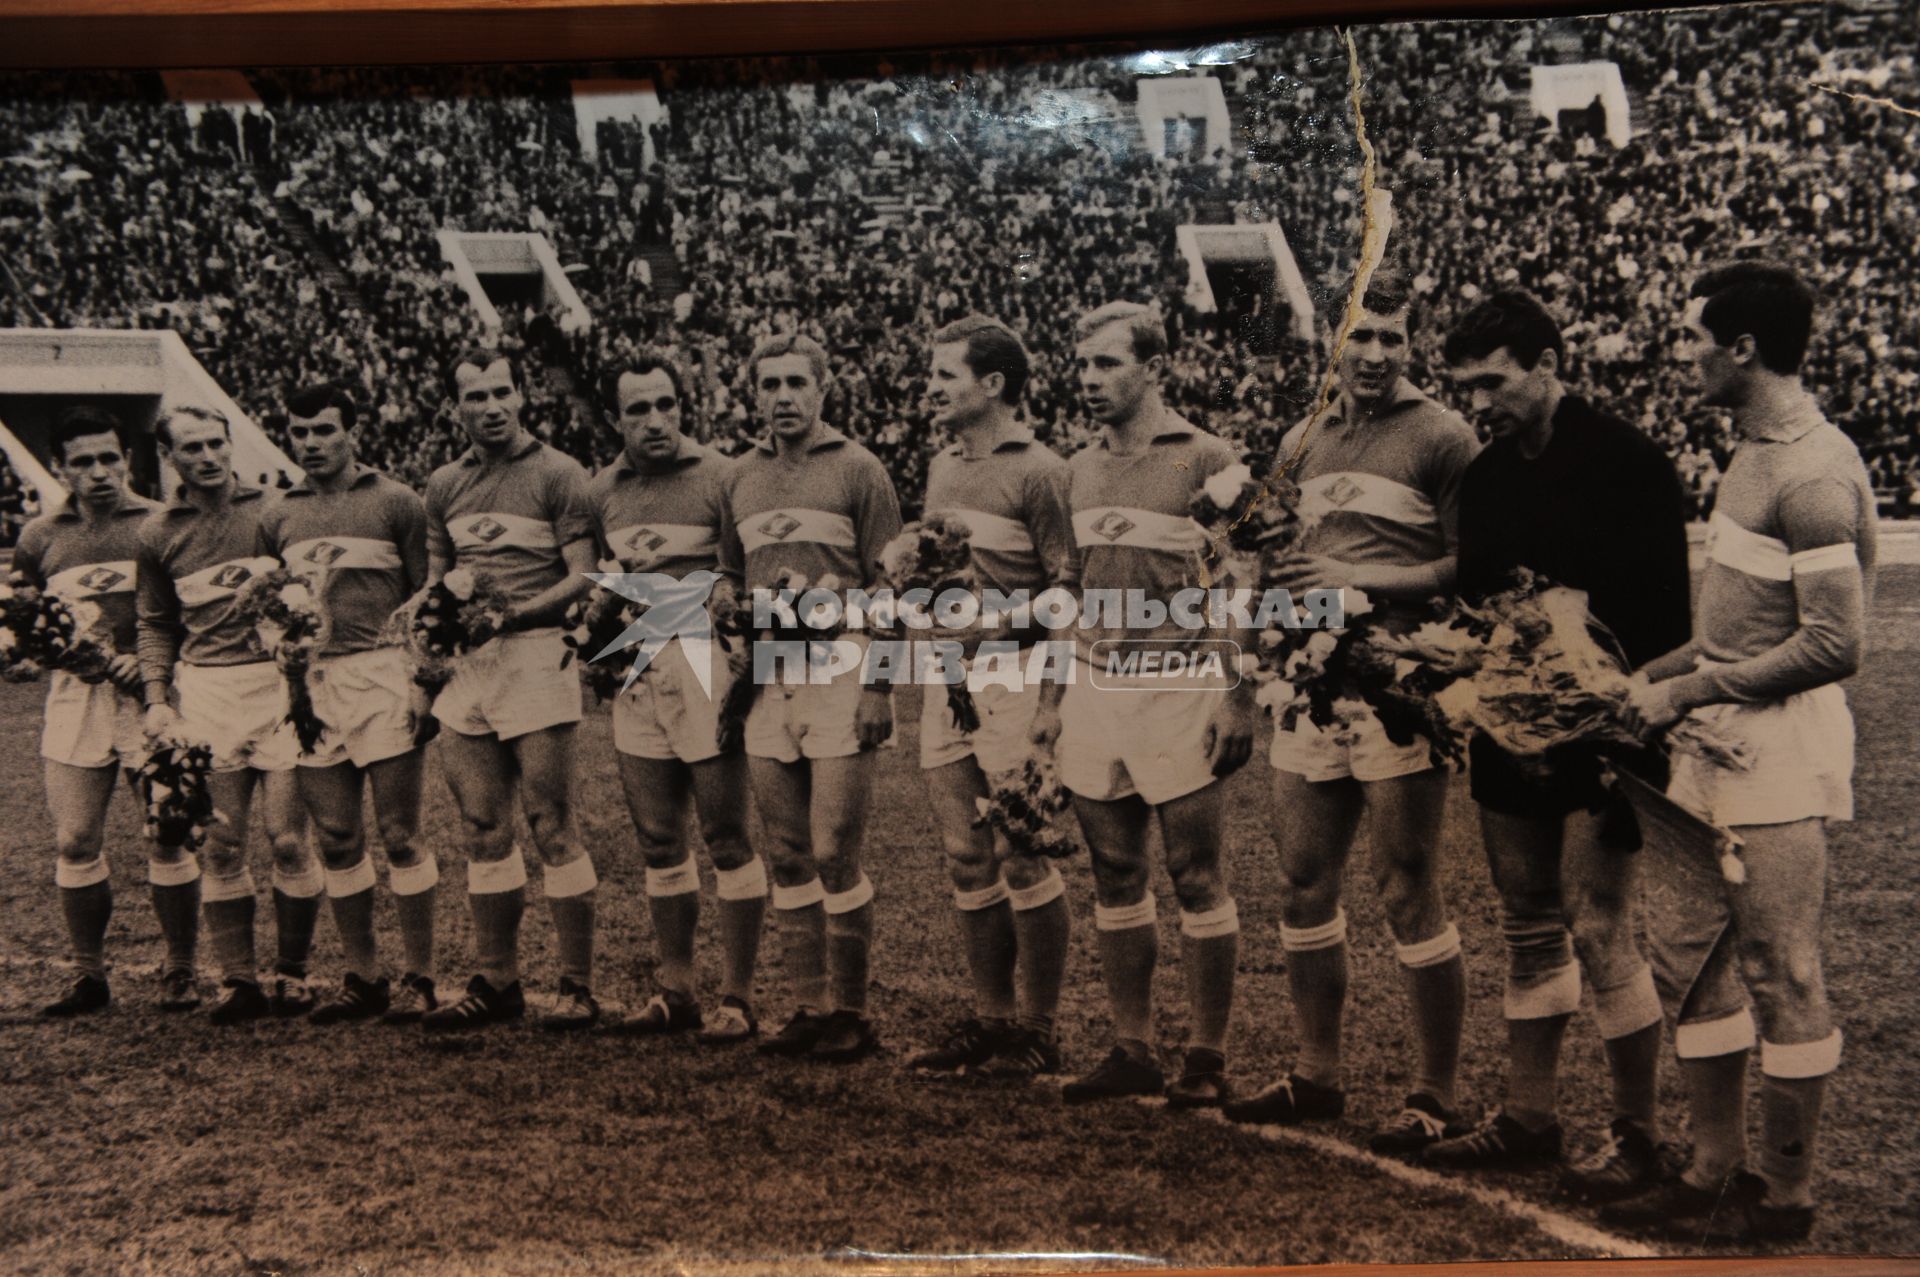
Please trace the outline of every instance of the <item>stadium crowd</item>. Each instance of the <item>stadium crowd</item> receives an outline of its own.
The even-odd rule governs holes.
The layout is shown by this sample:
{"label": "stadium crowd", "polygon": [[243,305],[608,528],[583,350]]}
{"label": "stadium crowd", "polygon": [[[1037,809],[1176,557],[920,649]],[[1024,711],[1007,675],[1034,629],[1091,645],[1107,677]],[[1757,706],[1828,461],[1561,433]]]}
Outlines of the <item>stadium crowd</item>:
{"label": "stadium crowd", "polygon": [[[737,377],[744,354],[767,332],[798,325],[822,338],[837,363],[832,417],[883,457],[905,493],[921,491],[930,450],[921,351],[928,330],[968,310],[1005,316],[1040,354],[1024,409],[1040,434],[1070,449],[1089,429],[1075,414],[1068,325],[1085,306],[1117,295],[1159,300],[1175,334],[1168,401],[1253,448],[1269,449],[1316,396],[1330,323],[1359,242],[1358,143],[1346,94],[1347,55],[1332,34],[1303,33],[1187,55],[899,57],[891,64],[769,60],[648,66],[668,115],[650,131],[612,125],[597,158],[581,155],[564,70],[270,71],[254,75],[274,127],[251,165],[132,78],[8,80],[0,110],[0,141],[10,172],[0,225],[10,271],[0,286],[0,325],[173,326],[240,405],[271,430],[285,385],[326,377],[353,385],[386,426],[369,460],[415,483],[455,450],[436,370],[483,328],[441,256],[436,231],[534,230],[551,240],[594,321],[583,333],[525,303],[501,304],[505,343],[533,364],[530,426],[592,463],[611,453],[589,403],[600,371],[639,344],[667,340],[688,350],[702,377],[708,432],[730,451],[753,429]],[[1393,246],[1437,319],[1504,285],[1534,289],[1567,320],[1577,382],[1664,442],[1700,515],[1709,509],[1731,442],[1717,418],[1680,414],[1669,345],[1684,283],[1712,260],[1797,246],[1829,306],[1808,371],[1831,416],[1856,438],[1893,513],[1920,501],[1920,318],[1905,286],[1920,254],[1913,118],[1820,88],[1914,97],[1913,59],[1885,54],[1901,13],[1870,4],[1626,15],[1545,27],[1466,22],[1361,28],[1355,34],[1378,178],[1396,201]],[[1173,228],[1188,221],[1279,222],[1320,313],[1311,342],[1289,338],[1285,312],[1237,322],[1193,309]],[[1633,102],[1635,140],[1619,150],[1537,119],[1525,104],[1529,65],[1593,59],[1618,62]],[[1145,149],[1131,109],[1138,77],[1167,71],[1222,77],[1237,133],[1162,161]],[[1438,382],[1437,321],[1418,334],[1417,378]]]}

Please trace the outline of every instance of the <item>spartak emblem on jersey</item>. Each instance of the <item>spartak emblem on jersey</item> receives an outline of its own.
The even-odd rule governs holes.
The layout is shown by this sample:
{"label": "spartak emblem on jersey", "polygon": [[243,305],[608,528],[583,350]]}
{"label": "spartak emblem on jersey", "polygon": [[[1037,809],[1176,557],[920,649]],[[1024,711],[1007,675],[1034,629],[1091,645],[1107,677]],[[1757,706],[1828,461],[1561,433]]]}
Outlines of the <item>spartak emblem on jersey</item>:
{"label": "spartak emblem on jersey", "polygon": [[776,513],[760,525],[759,531],[775,540],[784,540],[800,527],[800,521],[784,513]]}
{"label": "spartak emblem on jersey", "polygon": [[1108,513],[1095,522],[1092,529],[1094,533],[1112,542],[1134,529],[1136,524],[1116,511]]}
{"label": "spartak emblem on jersey", "polygon": [[1323,489],[1322,495],[1334,506],[1345,506],[1361,494],[1362,488],[1349,477],[1343,476]]}
{"label": "spartak emblem on jersey", "polygon": [[236,590],[253,577],[252,569],[242,564],[228,564],[211,578],[211,585],[219,589]]}
{"label": "spartak emblem on jersey", "polygon": [[345,547],[329,542],[323,541],[310,548],[303,557],[306,561],[321,565],[330,565],[346,553]]}
{"label": "spartak emblem on jersey", "polygon": [[637,553],[657,554],[667,542],[667,538],[649,527],[637,529],[625,542],[627,548]]}
{"label": "spartak emblem on jersey", "polygon": [[492,543],[507,532],[505,525],[490,517],[484,516],[477,519],[468,526],[468,533],[482,542]]}
{"label": "spartak emblem on jersey", "polygon": [[126,574],[107,567],[96,567],[78,578],[77,583],[81,589],[94,593],[110,592],[117,586],[128,579]]}

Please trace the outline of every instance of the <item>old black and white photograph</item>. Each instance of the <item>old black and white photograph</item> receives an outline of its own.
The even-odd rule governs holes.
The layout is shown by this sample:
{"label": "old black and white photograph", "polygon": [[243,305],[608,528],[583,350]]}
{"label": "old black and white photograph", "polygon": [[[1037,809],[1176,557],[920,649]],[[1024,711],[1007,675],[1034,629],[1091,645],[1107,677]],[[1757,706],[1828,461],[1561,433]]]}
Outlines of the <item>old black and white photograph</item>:
{"label": "old black and white photograph", "polygon": [[1117,44],[606,63],[0,72],[0,1260],[18,1274],[1033,1273],[1293,1264],[1920,1253],[1920,1153],[1911,1137],[1920,680],[1920,0],[1836,0],[1533,19],[1400,22]]}

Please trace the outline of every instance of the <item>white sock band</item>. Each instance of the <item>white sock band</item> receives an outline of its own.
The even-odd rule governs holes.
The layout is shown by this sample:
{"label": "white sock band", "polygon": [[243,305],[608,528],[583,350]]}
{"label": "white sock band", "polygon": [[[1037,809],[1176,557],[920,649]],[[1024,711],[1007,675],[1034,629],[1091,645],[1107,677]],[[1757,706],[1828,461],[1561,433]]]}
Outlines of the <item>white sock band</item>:
{"label": "white sock band", "polygon": [[1049,864],[1047,876],[1039,882],[1027,888],[1010,888],[1009,893],[1011,908],[1016,911],[1028,911],[1042,907],[1060,898],[1065,892],[1064,880],[1055,865]]}
{"label": "white sock band", "polygon": [[203,903],[233,900],[254,897],[257,887],[250,868],[243,866],[237,874],[227,877],[207,875],[203,883],[201,897]]}
{"label": "white sock band", "polygon": [[[590,855],[584,853],[575,859],[559,866],[547,865],[543,870],[543,894],[550,899],[578,897],[594,890],[599,883]],[[690,857],[687,866],[694,881],[694,890],[698,888],[698,878]]]}
{"label": "white sock band", "polygon": [[1675,1033],[1675,1052],[1680,1059],[1710,1058],[1751,1049],[1757,1040],[1756,1028],[1749,1009],[1744,1007],[1734,1013],[1709,1021],[1678,1024]]}
{"label": "white sock band", "polygon": [[1603,1040],[1612,1040],[1628,1036],[1660,1022],[1664,1015],[1650,967],[1642,966],[1629,981],[1615,988],[1595,991],[1595,1022]]}
{"label": "white sock band", "polygon": [[1550,1018],[1574,1014],[1579,1008],[1582,985],[1579,968],[1574,962],[1536,977],[1527,983],[1521,983],[1510,972],[1507,978],[1503,998],[1503,1017],[1511,1022]]}
{"label": "white sock band", "polygon": [[1102,931],[1115,931],[1154,925],[1157,918],[1157,901],[1155,896],[1150,892],[1133,905],[1111,906],[1096,904],[1095,911],[1096,929]]}
{"label": "white sock band", "polygon": [[273,890],[291,898],[306,899],[320,896],[325,889],[325,877],[317,863],[308,866],[296,874],[289,874],[276,866],[271,874],[271,885]]}
{"label": "white sock band", "polygon": [[715,868],[716,896],[721,900],[765,899],[769,893],[769,881],[765,861],[756,855],[742,866],[731,869]]}
{"label": "white sock band", "polygon": [[1786,1045],[1761,1041],[1761,1069],[1765,1076],[1780,1079],[1806,1079],[1826,1076],[1837,1069],[1841,1058],[1843,1035],[1837,1027],[1826,1039],[1810,1043]]}
{"label": "white sock band", "polygon": [[1407,968],[1416,969],[1439,964],[1459,956],[1461,949],[1461,943],[1457,927],[1450,923],[1442,932],[1427,940],[1408,945],[1395,945],[1397,959]]}
{"label": "white sock band", "polygon": [[1225,903],[1210,911],[1198,914],[1181,911],[1181,932],[1188,937],[1198,939],[1213,938],[1237,933],[1239,929],[1237,904],[1229,898]]}
{"label": "white sock band", "polygon": [[338,899],[372,890],[377,884],[377,876],[371,857],[364,855],[353,867],[343,870],[327,870],[325,874],[325,889],[328,897]]}
{"label": "white sock band", "polygon": [[182,886],[197,881],[201,876],[201,868],[197,858],[191,853],[182,853],[178,860],[164,861],[151,857],[148,862],[148,881],[152,886],[167,887]]}
{"label": "white sock band", "polygon": [[470,894],[501,894],[521,889],[527,884],[527,874],[524,859],[520,850],[516,845],[507,857],[499,861],[489,862],[474,860],[468,862],[468,890]]}
{"label": "white sock band", "polygon": [[1011,892],[1003,878],[986,888],[971,891],[955,888],[954,901],[957,908],[964,912],[974,912],[997,905],[1010,899]]}
{"label": "white sock band", "polygon": [[698,869],[690,853],[681,863],[664,869],[649,866],[645,871],[645,891],[648,897],[661,898],[698,892],[700,886]]}
{"label": "white sock band", "polygon": [[844,893],[827,893],[823,896],[827,915],[839,915],[849,913],[870,903],[875,895],[871,881],[863,872],[855,886]]}
{"label": "white sock band", "polygon": [[1337,908],[1334,917],[1327,923],[1312,927],[1294,928],[1281,924],[1280,935],[1283,949],[1287,951],[1308,951],[1334,947],[1347,941],[1348,923],[1343,909]]}
{"label": "white sock band", "polygon": [[431,855],[424,855],[417,864],[403,867],[397,866],[390,869],[389,884],[391,892],[397,896],[411,896],[421,894],[433,888],[440,880],[437,859]]}
{"label": "white sock band", "polygon": [[92,886],[107,880],[111,872],[103,854],[97,854],[93,861],[76,864],[62,857],[56,861],[56,885],[65,889],[78,889]]}
{"label": "white sock band", "polygon": [[783,910],[796,910],[817,905],[826,900],[826,892],[820,880],[816,877],[798,885],[788,886],[776,883],[772,889],[772,901],[775,908]]}

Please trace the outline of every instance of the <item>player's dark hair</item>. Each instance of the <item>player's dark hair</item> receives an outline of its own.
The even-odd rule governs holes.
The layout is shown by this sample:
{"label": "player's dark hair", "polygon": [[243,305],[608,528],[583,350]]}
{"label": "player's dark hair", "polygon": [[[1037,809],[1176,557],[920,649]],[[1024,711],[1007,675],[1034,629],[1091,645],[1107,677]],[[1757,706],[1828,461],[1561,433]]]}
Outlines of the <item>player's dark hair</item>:
{"label": "player's dark hair", "polygon": [[226,415],[219,409],[200,405],[184,404],[172,407],[161,414],[156,423],[155,432],[160,442],[170,450],[173,446],[172,422],[177,416],[218,424],[227,438],[231,440],[231,425]]}
{"label": "player's dark hair", "polygon": [[353,430],[357,420],[357,405],[348,391],[337,383],[323,382],[300,387],[288,395],[286,403],[289,416],[312,420],[330,409],[337,411],[342,428]]}
{"label": "player's dark hair", "polygon": [[1125,323],[1129,334],[1131,350],[1136,360],[1143,363],[1156,356],[1167,354],[1169,347],[1166,325],[1161,313],[1152,306],[1126,302],[1113,302],[1082,315],[1075,325],[1075,339],[1082,342],[1113,323]]}
{"label": "player's dark hair", "polygon": [[657,371],[665,373],[672,384],[684,418],[691,413],[693,402],[687,390],[688,378],[685,370],[670,352],[656,348],[643,348],[624,361],[610,368],[602,378],[601,390],[602,398],[608,412],[617,415],[619,406],[619,383],[626,376],[643,376]]}
{"label": "player's dark hair", "polygon": [[1407,323],[1410,333],[1417,325],[1418,309],[1411,277],[1399,266],[1380,265],[1371,273],[1360,302],[1368,312],[1385,317],[1407,312]]}
{"label": "player's dark hair", "polygon": [[824,388],[829,380],[829,363],[826,351],[813,339],[795,331],[770,336],[755,347],[747,363],[750,383],[757,383],[759,364],[765,360],[791,354],[801,355],[808,360],[817,384]]}
{"label": "player's dark hair", "polygon": [[1688,296],[1706,299],[1700,321],[1721,348],[1733,345],[1741,335],[1752,335],[1762,366],[1779,375],[1797,374],[1811,337],[1817,296],[1803,278],[1788,267],[1752,260],[1712,269],[1695,281]]}
{"label": "player's dark hair", "polygon": [[115,415],[105,408],[93,405],[75,405],[62,410],[56,419],[51,438],[51,452],[58,462],[64,465],[68,445],[75,440],[102,434],[111,434],[124,452],[121,423]]}
{"label": "player's dark hair", "polygon": [[972,314],[948,324],[936,331],[933,340],[936,345],[966,343],[965,363],[977,378],[999,372],[1005,378],[1000,397],[1004,403],[1017,404],[1030,374],[1030,357],[1019,337],[1004,323],[988,316]]}
{"label": "player's dark hair", "polygon": [[1560,327],[1539,300],[1524,290],[1503,290],[1488,297],[1457,319],[1445,340],[1442,354],[1449,365],[1488,358],[1498,350],[1507,349],[1520,367],[1532,371],[1545,351],[1552,350],[1563,361],[1565,353]]}
{"label": "player's dark hair", "polygon": [[455,355],[445,366],[444,380],[448,396],[457,401],[459,390],[456,371],[462,366],[472,366],[482,372],[495,363],[504,361],[508,365],[510,380],[516,389],[522,388],[523,384],[518,363],[508,352],[495,348],[472,346]]}

